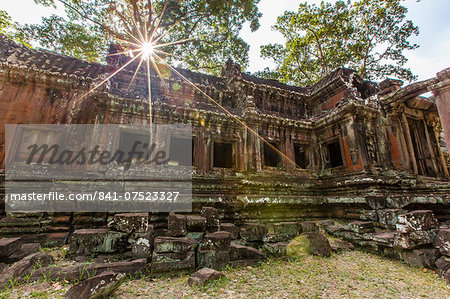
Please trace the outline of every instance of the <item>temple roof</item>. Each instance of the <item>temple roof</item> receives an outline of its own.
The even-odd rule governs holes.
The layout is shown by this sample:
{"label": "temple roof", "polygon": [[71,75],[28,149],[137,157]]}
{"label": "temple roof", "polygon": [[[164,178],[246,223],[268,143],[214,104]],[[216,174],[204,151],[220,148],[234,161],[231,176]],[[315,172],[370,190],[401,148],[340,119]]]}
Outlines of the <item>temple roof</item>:
{"label": "temple roof", "polygon": [[5,36],[0,34],[0,62],[15,66],[31,68],[57,73],[77,76],[87,78],[95,78],[106,71],[106,66],[98,63],[91,63],[67,56],[49,51],[40,49],[38,50],[32,49],[20,44],[16,43]]}
{"label": "temple roof", "polygon": [[[68,75],[73,75],[78,77],[94,79],[105,73],[111,72],[111,68],[108,64],[92,63],[64,55],[41,49],[32,49],[20,44],[16,43],[5,36],[0,34],[0,62],[8,65],[33,69]],[[313,85],[304,87],[290,85],[274,80],[259,78],[245,73],[241,73],[239,68],[240,77],[245,81],[259,85],[263,85],[309,96],[329,85],[336,80],[341,80],[343,84],[349,83],[354,84],[356,89],[360,91],[360,97],[365,98],[379,91],[378,84],[363,80],[358,76],[354,70],[343,68],[339,68],[333,71]],[[222,77],[213,76],[184,69],[176,68],[180,73],[194,82],[206,85],[222,85],[228,76],[224,71]],[[365,89],[370,91],[367,95],[363,95]],[[224,68],[229,67],[230,63],[228,61]],[[239,66],[231,62],[233,67]]]}

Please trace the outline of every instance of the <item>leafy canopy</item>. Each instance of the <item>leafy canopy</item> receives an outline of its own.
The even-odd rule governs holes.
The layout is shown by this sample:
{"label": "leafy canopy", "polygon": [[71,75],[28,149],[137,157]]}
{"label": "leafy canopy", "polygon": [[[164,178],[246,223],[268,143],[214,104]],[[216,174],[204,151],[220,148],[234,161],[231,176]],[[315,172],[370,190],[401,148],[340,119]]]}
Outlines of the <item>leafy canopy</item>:
{"label": "leafy canopy", "polygon": [[54,15],[43,19],[43,24],[37,25],[27,25],[25,29],[31,39],[38,41],[44,47],[71,56],[91,61],[100,61],[104,59],[110,43],[125,40],[136,42],[133,37],[139,37],[144,32],[150,34],[155,32],[155,37],[163,36],[159,42],[163,43],[174,42],[184,40],[184,42],[165,47],[164,51],[169,53],[167,60],[178,63],[193,70],[200,70],[214,74],[218,74],[224,62],[230,57],[244,66],[248,66],[248,44],[237,35],[245,22],[249,22],[253,31],[258,29],[260,14],[257,7],[258,0],[98,0],[35,0],[35,2],[48,6],[64,5],[66,17]]}
{"label": "leafy canopy", "polygon": [[25,46],[30,46],[28,42],[27,36],[24,33],[21,26],[18,24],[12,21],[11,17],[9,15],[6,11],[0,10],[0,34],[6,35],[6,36],[15,41],[27,45]]}
{"label": "leafy canopy", "polygon": [[409,20],[405,20],[407,9],[400,4],[400,0],[360,0],[351,2],[338,1],[332,4],[323,2],[319,5],[300,4],[297,12],[286,12],[277,19],[277,23],[273,28],[281,33],[286,40],[286,44],[269,44],[261,47],[261,53],[263,57],[273,59],[277,66],[275,70],[266,69],[258,74],[269,78],[276,78],[284,82],[301,85],[314,83],[334,69],[343,66],[355,69],[365,79],[375,79],[390,75],[411,81],[416,78],[410,70],[404,67],[407,60],[404,54],[404,50],[415,50],[419,45],[409,43],[408,38],[412,35],[418,35],[419,29]]}

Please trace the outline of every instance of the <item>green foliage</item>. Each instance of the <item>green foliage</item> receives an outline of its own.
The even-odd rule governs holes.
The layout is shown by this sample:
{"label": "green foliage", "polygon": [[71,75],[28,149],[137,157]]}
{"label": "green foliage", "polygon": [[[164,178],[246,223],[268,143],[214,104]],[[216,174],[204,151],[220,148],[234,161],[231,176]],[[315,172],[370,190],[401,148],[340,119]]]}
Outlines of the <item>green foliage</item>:
{"label": "green foliage", "polygon": [[254,73],[251,74],[251,75],[262,78],[277,80],[280,80],[280,76],[278,72],[269,69],[271,68],[267,67],[262,70],[264,71],[258,71]]}
{"label": "green foliage", "polygon": [[23,44],[30,47],[28,38],[20,25],[12,21],[11,17],[9,15],[6,11],[0,10],[0,34],[3,34],[15,41]]}
{"label": "green foliage", "polygon": [[[194,70],[201,70],[214,74],[218,74],[224,62],[230,57],[244,66],[248,66],[248,45],[238,35],[244,23],[250,22],[252,31],[258,29],[260,14],[257,7],[258,0],[181,0],[177,1],[163,0],[37,0],[34,2],[47,6],[64,5],[67,17],[53,16],[43,19],[43,25],[28,25],[26,29],[29,35],[43,46],[51,50],[57,51],[71,56],[92,61],[100,61],[104,60],[109,43],[126,40],[136,42],[132,36],[139,38],[146,31],[150,36],[154,31],[156,37],[161,36],[166,32],[159,42],[164,43],[185,40],[185,42],[165,47],[164,51],[170,53],[165,58]],[[125,48],[130,47],[128,43],[120,42]]]}
{"label": "green foliage", "polygon": [[[343,66],[356,69],[363,78],[370,79],[375,79],[390,75],[411,81],[416,78],[409,69],[403,67],[407,61],[404,55],[404,50],[415,50],[419,45],[409,43],[408,38],[412,35],[418,35],[418,28],[409,20],[405,20],[407,9],[400,4],[400,0],[361,0],[352,2],[338,1],[334,3],[322,3],[318,6],[305,3],[299,5],[298,12],[286,12],[278,18],[277,23],[273,28],[281,33],[286,39],[286,45],[270,44],[261,47],[261,53],[263,57],[273,59],[277,65],[276,72],[280,81],[301,85],[314,83],[335,68]],[[261,74],[273,78],[274,71],[266,70]]]}

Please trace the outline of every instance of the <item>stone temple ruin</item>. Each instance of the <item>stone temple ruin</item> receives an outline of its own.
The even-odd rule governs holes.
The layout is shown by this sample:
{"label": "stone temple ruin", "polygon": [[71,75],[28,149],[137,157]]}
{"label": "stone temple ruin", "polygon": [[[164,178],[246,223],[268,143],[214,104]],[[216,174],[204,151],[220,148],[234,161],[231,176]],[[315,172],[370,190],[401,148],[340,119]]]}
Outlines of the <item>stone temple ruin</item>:
{"label": "stone temple ruin", "polygon": [[[39,213],[19,214],[3,213],[0,220],[0,255],[3,262],[16,262],[34,251],[32,244],[53,241],[68,244],[70,256],[76,259],[94,255],[103,262],[108,259],[129,261],[95,265],[97,273],[116,268],[128,273],[148,267],[155,273],[223,267],[227,265],[251,265],[271,255],[285,255],[290,240],[303,233],[312,241],[322,240],[319,250],[329,245],[321,239],[321,231],[344,240],[330,245],[333,250],[356,247],[397,258],[417,266],[436,268],[450,281],[450,194],[448,145],[449,141],[450,69],[443,70],[434,78],[404,86],[400,80],[387,79],[378,84],[364,80],[354,70],[339,68],[310,87],[296,87],[242,73],[239,66],[230,61],[224,66],[221,78],[179,69],[182,74],[297,164],[290,163],[202,94],[167,69],[161,69],[168,87],[156,76],[152,81],[153,123],[187,123],[193,126],[192,142],[171,137],[171,142],[193,149],[193,212],[188,214],[168,213],[111,214],[107,213]],[[3,169],[6,155],[4,125],[36,123],[63,124],[144,124],[149,121],[145,72],[138,73],[131,88],[127,88],[136,67],[133,63],[81,101],[75,100],[131,59],[120,55],[109,57],[107,65],[89,63],[43,50],[28,49],[0,36],[0,98],[2,109],[0,120],[2,145],[0,159]],[[420,95],[431,91],[435,95],[429,99]],[[127,138],[124,133],[115,138]]]}

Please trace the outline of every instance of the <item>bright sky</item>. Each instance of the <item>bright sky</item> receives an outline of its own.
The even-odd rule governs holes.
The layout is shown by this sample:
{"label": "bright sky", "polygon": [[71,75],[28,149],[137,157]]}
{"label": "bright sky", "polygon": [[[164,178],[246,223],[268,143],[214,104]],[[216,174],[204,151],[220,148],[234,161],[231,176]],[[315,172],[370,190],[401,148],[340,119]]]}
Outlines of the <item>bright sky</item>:
{"label": "bright sky", "polygon": [[[450,66],[450,0],[422,0],[418,2],[414,0],[405,0],[404,4],[409,10],[407,17],[413,21],[415,25],[419,26],[420,36],[410,40],[420,45],[419,49],[407,53],[406,56],[409,60],[407,66],[411,68],[413,72],[419,76],[419,81],[434,76],[439,71]],[[260,58],[260,46],[269,43],[284,43],[281,35],[271,29],[277,17],[287,10],[296,11],[299,3],[305,1],[293,0],[261,0],[259,7],[264,16],[260,19],[261,28],[253,34],[247,26],[242,30],[241,35],[250,45],[250,66],[247,71],[254,72],[263,69],[268,66],[273,67],[271,61]],[[58,12],[52,8],[48,8],[35,4],[33,0],[1,0],[0,9],[7,11],[14,20],[20,23],[41,23],[41,16],[48,16],[53,13],[62,13],[62,10]],[[319,3],[319,0],[309,0],[308,3]]]}

